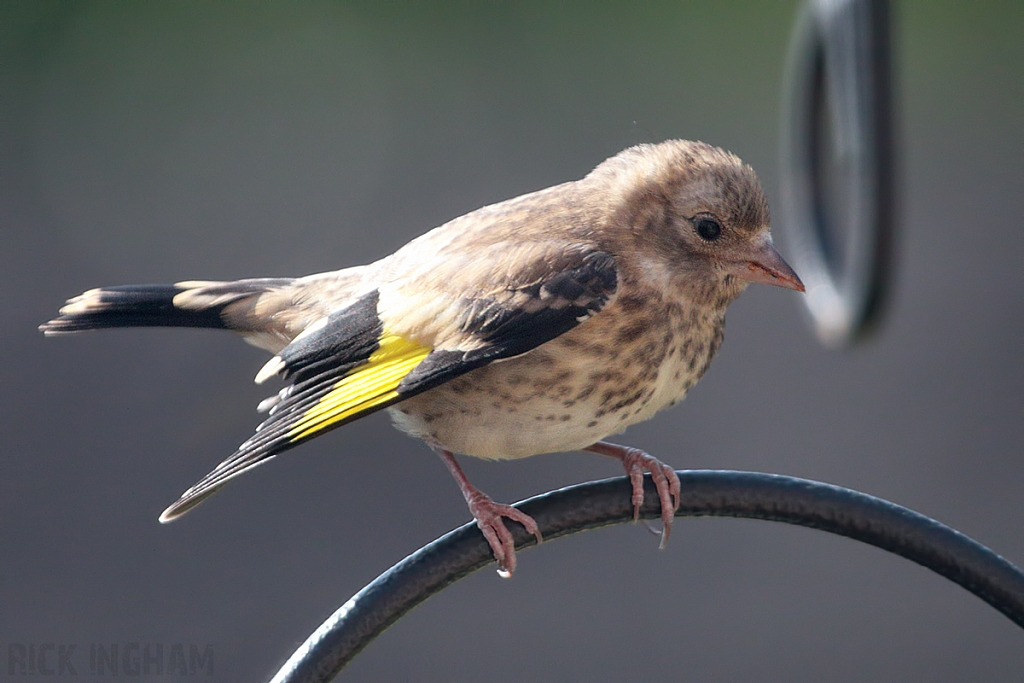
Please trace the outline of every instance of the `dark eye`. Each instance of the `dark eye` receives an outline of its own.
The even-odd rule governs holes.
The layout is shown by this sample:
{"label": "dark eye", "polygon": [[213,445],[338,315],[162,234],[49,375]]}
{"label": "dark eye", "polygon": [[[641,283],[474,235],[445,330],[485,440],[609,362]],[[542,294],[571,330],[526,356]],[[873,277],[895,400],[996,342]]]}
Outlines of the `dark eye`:
{"label": "dark eye", "polygon": [[721,235],[722,231],[722,227],[718,220],[712,217],[706,216],[701,216],[694,219],[694,226],[699,236],[706,241],[716,241]]}

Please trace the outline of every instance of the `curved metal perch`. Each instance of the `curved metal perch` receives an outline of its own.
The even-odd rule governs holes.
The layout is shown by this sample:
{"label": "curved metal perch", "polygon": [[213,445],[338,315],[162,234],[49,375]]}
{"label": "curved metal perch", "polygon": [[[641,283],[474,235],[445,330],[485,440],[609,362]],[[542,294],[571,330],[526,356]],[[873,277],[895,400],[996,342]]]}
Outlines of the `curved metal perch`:
{"label": "curved metal perch", "polygon": [[[714,516],[737,517],[783,522],[817,529],[859,540],[912,560],[963,586],[1024,628],[1024,572],[976,541],[934,520],[887,501],[833,485],[779,475],[726,471],[679,471],[683,496],[677,516]],[[272,683],[311,683],[331,680],[363,648],[409,610],[452,583],[494,561],[488,545],[473,522],[445,535],[402,560],[360,591],[331,616],[299,648],[272,679]],[[535,519],[546,540],[597,527],[631,521],[630,484],[625,477],[580,484],[532,498],[515,505]],[[643,519],[659,518],[660,504],[651,484],[641,511]],[[536,543],[519,524],[509,524],[519,549]]]}

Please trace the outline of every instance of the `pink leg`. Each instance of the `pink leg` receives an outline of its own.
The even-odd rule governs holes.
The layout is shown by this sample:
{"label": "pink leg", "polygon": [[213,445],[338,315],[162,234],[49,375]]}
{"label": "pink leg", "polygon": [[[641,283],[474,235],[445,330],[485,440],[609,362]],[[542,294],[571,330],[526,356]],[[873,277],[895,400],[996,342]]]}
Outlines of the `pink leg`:
{"label": "pink leg", "polygon": [[638,520],[640,508],[644,501],[643,476],[645,470],[650,472],[661,502],[661,519],[663,524],[661,548],[665,548],[670,533],[675,511],[679,508],[681,489],[680,481],[673,468],[638,449],[618,445],[606,442],[597,442],[584,450],[616,458],[621,461],[631,481],[632,487],[632,501],[634,509],[634,521]]}
{"label": "pink leg", "polygon": [[497,503],[471,484],[452,453],[440,448],[435,448],[449,469],[459,486],[471,512],[492,550],[499,567],[498,574],[505,578],[510,578],[516,568],[516,558],[513,538],[501,518],[506,517],[518,522],[536,537],[538,543],[542,542],[542,536],[533,518],[511,506]]}

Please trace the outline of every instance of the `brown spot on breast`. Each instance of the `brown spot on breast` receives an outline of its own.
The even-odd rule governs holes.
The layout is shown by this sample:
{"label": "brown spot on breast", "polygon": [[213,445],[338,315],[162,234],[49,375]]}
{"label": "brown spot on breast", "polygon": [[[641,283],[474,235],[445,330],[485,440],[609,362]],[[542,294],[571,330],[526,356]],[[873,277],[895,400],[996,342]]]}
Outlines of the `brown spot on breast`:
{"label": "brown spot on breast", "polygon": [[570,380],[571,380],[574,374],[572,370],[568,369],[564,369],[552,375],[548,375],[535,380],[534,386],[538,391],[542,393],[559,385],[563,385]]}
{"label": "brown spot on breast", "polygon": [[626,313],[637,313],[644,310],[648,304],[647,298],[636,295],[624,295],[617,300],[618,306]]}
{"label": "brown spot on breast", "polygon": [[615,339],[618,344],[626,344],[634,342],[640,338],[650,327],[648,321],[640,318],[619,329],[616,335]]}
{"label": "brown spot on breast", "polygon": [[617,412],[637,402],[640,398],[642,394],[642,390],[640,391],[636,391],[622,399],[608,408],[608,412]]}
{"label": "brown spot on breast", "polygon": [[719,348],[724,339],[724,320],[722,320],[715,328],[710,347],[709,356],[714,356]]}
{"label": "brown spot on breast", "polygon": [[664,348],[656,342],[647,342],[635,355],[640,358],[643,358],[652,363],[656,363],[660,362],[664,354]]}
{"label": "brown spot on breast", "polygon": [[572,393],[573,389],[569,384],[565,384],[556,388],[551,392],[551,396],[556,399],[562,399],[568,396]]}
{"label": "brown spot on breast", "polygon": [[588,376],[588,382],[592,385],[602,385],[608,383],[620,383],[623,379],[622,373],[616,370],[606,370],[608,369],[592,373]]}

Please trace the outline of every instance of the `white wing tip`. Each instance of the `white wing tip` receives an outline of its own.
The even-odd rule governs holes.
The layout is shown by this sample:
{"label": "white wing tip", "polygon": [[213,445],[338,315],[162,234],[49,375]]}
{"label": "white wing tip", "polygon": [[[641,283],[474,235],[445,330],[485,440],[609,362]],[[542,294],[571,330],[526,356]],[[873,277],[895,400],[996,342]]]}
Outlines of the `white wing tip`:
{"label": "white wing tip", "polygon": [[69,315],[84,314],[96,309],[100,305],[102,291],[98,288],[93,288],[81,294],[66,301],[65,305],[60,308],[59,313],[62,315]]}
{"label": "white wing tip", "polygon": [[280,371],[284,369],[286,363],[278,356],[274,356],[260,370],[255,377],[254,383],[261,384],[271,377],[280,373]]}
{"label": "white wing tip", "polygon": [[262,400],[257,407],[257,412],[262,413],[269,412],[281,399],[279,395],[275,395]]}

